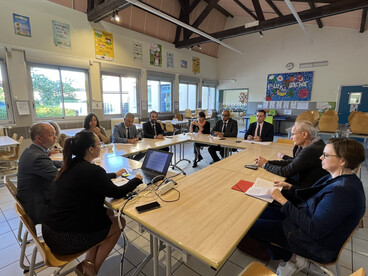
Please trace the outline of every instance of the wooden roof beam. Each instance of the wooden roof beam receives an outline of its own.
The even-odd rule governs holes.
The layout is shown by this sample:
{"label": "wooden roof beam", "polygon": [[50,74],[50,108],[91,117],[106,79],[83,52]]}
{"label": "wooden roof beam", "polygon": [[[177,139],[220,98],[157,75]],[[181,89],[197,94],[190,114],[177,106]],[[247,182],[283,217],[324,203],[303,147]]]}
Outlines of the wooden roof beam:
{"label": "wooden roof beam", "polygon": [[272,1],[273,0],[266,0],[266,1],[270,7],[274,10],[279,17],[283,16],[283,15],[277,7]]}
{"label": "wooden roof beam", "polygon": [[[219,5],[217,4],[215,7],[215,9],[219,11],[221,13],[227,17],[231,17],[233,18],[234,16],[226,10]],[[211,0],[203,0],[208,4],[209,4]]]}
{"label": "wooden roof beam", "polygon": [[360,33],[362,33],[366,30],[365,29],[367,18],[367,14],[368,8],[364,8],[362,14],[361,24],[360,29]]}
{"label": "wooden roof beam", "polygon": [[258,17],[257,16],[253,14],[254,13],[238,0],[234,0],[235,3],[237,4],[245,11],[250,15],[256,20],[258,20]]}
{"label": "wooden roof beam", "polygon": [[[322,28],[323,26],[322,22],[320,18],[317,18],[316,21],[319,28]],[[310,0],[308,2],[311,9],[315,9],[316,8],[314,2]]]}
{"label": "wooden roof beam", "polygon": [[260,5],[259,0],[252,0],[253,5],[257,16],[259,21],[264,21],[265,19],[262,9]]}
{"label": "wooden roof beam", "polygon": [[131,5],[131,4],[124,0],[106,0],[98,5],[98,2],[94,0],[88,0],[87,7],[92,9],[87,9],[87,15],[88,21],[92,21],[96,23],[100,21],[112,13],[112,11],[123,9]]}

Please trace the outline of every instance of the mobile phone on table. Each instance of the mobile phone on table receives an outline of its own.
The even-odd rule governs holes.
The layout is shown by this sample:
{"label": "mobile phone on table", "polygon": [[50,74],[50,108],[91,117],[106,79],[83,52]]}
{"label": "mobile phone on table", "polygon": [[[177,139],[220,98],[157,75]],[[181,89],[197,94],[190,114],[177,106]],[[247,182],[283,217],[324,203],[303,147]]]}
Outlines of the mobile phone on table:
{"label": "mobile phone on table", "polygon": [[254,164],[248,164],[244,166],[246,168],[256,170],[258,169],[258,165]]}
{"label": "mobile phone on table", "polygon": [[154,202],[152,202],[144,205],[138,206],[137,205],[136,210],[140,213],[141,213],[151,210],[156,209],[161,207],[161,205],[156,201]]}

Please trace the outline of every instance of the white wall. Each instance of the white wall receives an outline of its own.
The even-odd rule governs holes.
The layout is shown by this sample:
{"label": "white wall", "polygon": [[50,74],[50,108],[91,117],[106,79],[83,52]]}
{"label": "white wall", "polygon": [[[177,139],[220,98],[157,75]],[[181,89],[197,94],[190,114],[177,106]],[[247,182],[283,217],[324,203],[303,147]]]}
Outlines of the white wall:
{"label": "white wall", "polygon": [[[271,73],[279,73],[305,71],[314,71],[314,76],[311,101],[336,101],[339,85],[362,84],[368,83],[368,32],[361,34],[358,30],[327,27],[320,29],[313,25],[306,25],[307,30],[314,41],[311,45],[297,24],[287,27],[264,32],[263,38],[257,33],[223,41],[246,53],[242,55],[221,47],[219,51],[219,74],[220,84],[218,89],[249,88],[249,101],[263,101],[265,97],[267,75]],[[328,60],[329,66],[307,69],[299,69],[299,63]],[[226,29],[246,23],[243,18],[228,19]],[[285,65],[292,61],[295,65],[291,71],[286,70]],[[237,79],[235,83],[230,82],[231,79]]]}

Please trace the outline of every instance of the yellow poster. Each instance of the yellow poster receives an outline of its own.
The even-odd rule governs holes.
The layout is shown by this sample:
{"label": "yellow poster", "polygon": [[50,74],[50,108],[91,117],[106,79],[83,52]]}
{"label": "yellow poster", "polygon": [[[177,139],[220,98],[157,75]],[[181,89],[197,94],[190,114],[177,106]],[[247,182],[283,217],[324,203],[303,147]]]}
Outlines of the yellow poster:
{"label": "yellow poster", "polygon": [[95,49],[96,57],[97,59],[112,60],[114,59],[113,34],[107,32],[94,29],[94,33]]}
{"label": "yellow poster", "polygon": [[192,72],[196,74],[200,74],[200,58],[196,57],[193,57],[192,60]]}

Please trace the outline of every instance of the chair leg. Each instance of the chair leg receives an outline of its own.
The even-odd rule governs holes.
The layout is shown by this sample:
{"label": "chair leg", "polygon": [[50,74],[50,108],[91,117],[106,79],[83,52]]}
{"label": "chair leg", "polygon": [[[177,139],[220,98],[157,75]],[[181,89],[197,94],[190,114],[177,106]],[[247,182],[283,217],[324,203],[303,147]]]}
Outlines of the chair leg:
{"label": "chair leg", "polygon": [[36,245],[33,249],[31,260],[29,271],[29,275],[33,275],[35,267],[37,252],[37,247]]}

